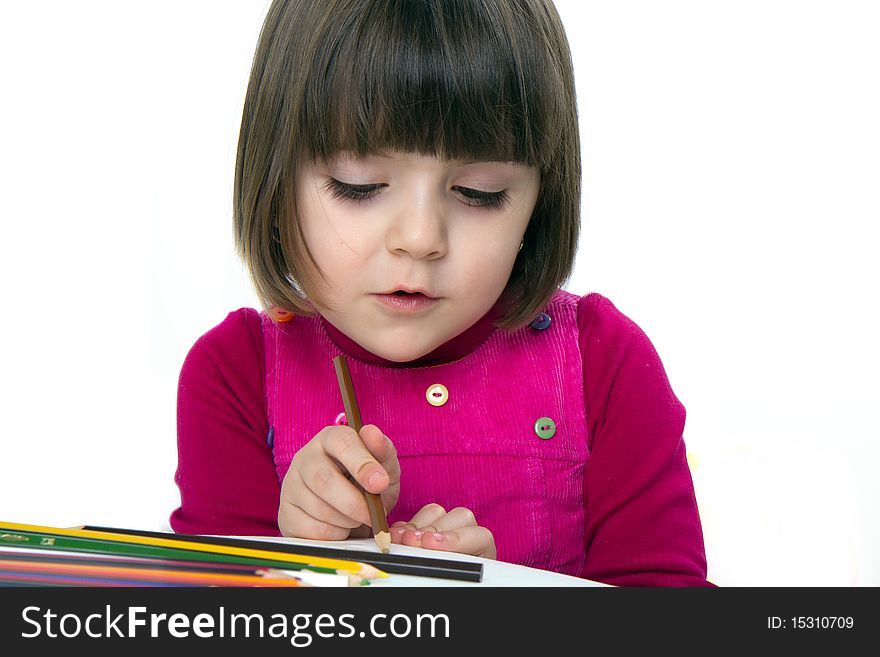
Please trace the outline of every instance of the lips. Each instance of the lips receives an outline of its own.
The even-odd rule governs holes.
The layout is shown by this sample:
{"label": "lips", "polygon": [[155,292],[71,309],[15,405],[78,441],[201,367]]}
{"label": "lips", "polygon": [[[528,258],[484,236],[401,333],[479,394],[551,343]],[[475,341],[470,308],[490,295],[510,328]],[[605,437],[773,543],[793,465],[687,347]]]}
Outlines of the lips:
{"label": "lips", "polygon": [[387,292],[373,295],[383,308],[395,314],[416,314],[425,312],[439,304],[439,299],[418,288],[408,288],[404,286],[399,286]]}
{"label": "lips", "polygon": [[403,285],[399,285],[385,292],[379,293],[385,295],[394,295],[399,297],[416,296],[420,295],[432,299],[438,298],[421,288],[412,288]]}

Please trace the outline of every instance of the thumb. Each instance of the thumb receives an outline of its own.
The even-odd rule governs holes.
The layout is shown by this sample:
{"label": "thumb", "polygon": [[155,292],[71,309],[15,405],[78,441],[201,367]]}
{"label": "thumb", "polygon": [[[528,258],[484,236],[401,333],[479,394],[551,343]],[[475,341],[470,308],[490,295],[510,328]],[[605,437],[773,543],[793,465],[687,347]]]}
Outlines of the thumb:
{"label": "thumb", "polygon": [[381,477],[374,472],[370,476],[369,484],[366,488],[370,492],[379,494],[386,490],[399,469],[396,463],[395,454],[395,449],[391,442],[376,425],[364,425],[361,429],[359,436],[368,450],[379,463],[381,467]]}
{"label": "thumb", "polygon": [[361,427],[359,435],[364,444],[375,459],[381,463],[388,459],[393,449],[390,441],[376,425],[369,424]]}

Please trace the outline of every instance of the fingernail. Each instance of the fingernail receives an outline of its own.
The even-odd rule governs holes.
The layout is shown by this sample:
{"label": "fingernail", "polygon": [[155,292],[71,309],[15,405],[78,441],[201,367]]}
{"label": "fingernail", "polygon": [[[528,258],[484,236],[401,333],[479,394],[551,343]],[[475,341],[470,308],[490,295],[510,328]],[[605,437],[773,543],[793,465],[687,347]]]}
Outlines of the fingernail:
{"label": "fingernail", "polygon": [[397,534],[401,535],[405,532],[406,528],[405,527],[401,525],[402,526],[396,526],[392,527],[392,530]]}
{"label": "fingernail", "polygon": [[415,530],[414,534],[415,538],[421,538],[421,537],[423,534],[424,533],[420,530]]}
{"label": "fingernail", "polygon": [[436,533],[436,532],[432,535],[434,540],[438,542],[442,542],[444,539],[444,535],[441,533]]}

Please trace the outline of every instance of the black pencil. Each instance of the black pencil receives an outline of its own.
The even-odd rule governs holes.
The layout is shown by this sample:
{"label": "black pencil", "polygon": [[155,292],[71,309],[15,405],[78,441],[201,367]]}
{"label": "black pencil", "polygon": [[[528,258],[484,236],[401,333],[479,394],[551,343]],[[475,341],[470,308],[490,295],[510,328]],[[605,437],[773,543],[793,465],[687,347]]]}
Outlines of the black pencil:
{"label": "black pencil", "polygon": [[371,565],[389,574],[399,574],[473,582],[482,582],[483,567],[482,563],[380,553],[346,549],[260,541],[238,538],[195,535],[93,526],[85,526],[81,529],[156,538],[176,538],[181,540],[232,547],[248,548],[355,561]]}

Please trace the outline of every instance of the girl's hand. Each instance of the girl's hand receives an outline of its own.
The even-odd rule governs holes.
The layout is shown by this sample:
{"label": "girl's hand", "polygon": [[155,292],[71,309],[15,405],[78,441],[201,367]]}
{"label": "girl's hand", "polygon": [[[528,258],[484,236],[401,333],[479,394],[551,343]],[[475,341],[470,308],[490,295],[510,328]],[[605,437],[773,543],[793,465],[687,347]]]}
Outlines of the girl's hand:
{"label": "girl's hand", "polygon": [[425,506],[407,523],[402,521],[395,522],[390,529],[392,542],[417,547],[455,552],[493,559],[496,559],[496,548],[493,535],[487,528],[478,526],[474,514],[468,509],[459,506],[447,513],[441,505],[432,503]]}
{"label": "girl's hand", "polygon": [[348,477],[354,478],[367,491],[381,495],[387,513],[396,505],[400,490],[400,468],[395,447],[376,425],[364,425],[359,434],[349,426],[333,425],[324,428],[295,454],[282,483],[278,517],[279,528],[284,536],[326,540],[340,540],[353,536],[369,536],[370,515],[363,493]]}

